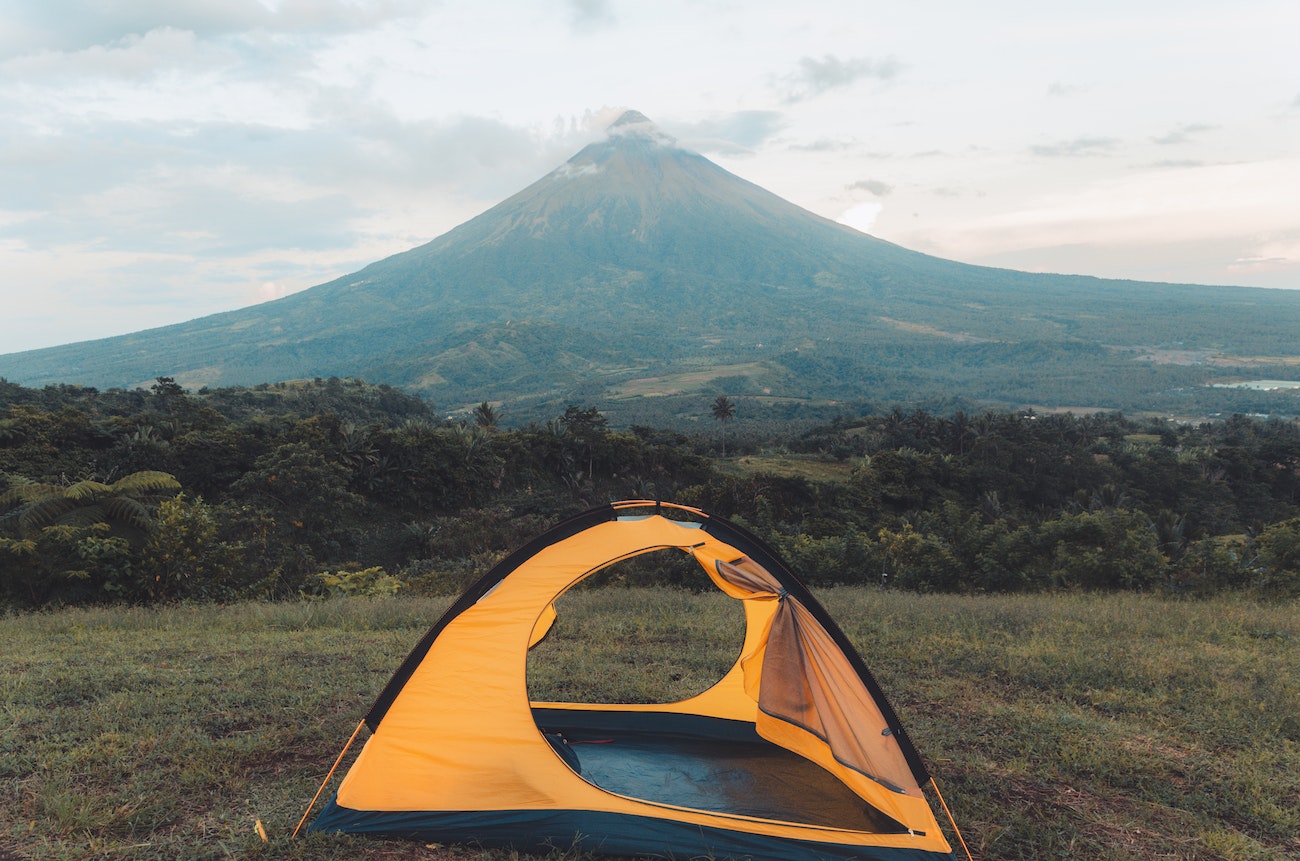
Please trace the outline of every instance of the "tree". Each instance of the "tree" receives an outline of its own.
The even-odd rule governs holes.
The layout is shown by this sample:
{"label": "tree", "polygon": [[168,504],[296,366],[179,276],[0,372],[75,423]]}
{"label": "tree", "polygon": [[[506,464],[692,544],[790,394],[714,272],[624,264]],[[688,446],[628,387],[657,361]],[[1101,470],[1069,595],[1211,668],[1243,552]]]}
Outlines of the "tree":
{"label": "tree", "polygon": [[473,413],[476,425],[481,428],[486,429],[495,429],[499,423],[500,415],[487,401],[483,401],[474,409]]}
{"label": "tree", "polygon": [[[596,458],[606,449],[607,435],[607,418],[593,406],[583,409],[571,404],[557,422],[563,433],[562,437],[564,450],[577,464],[582,458],[587,461],[586,477],[589,481],[594,479]],[[576,497],[583,475],[577,472],[572,472],[564,479]]]}
{"label": "tree", "polygon": [[726,457],[726,440],[725,435],[727,423],[735,417],[735,405],[726,395],[719,395],[710,406],[713,418],[721,423],[722,456]]}
{"label": "tree", "polygon": [[18,480],[0,497],[0,512],[5,512],[0,521],[12,523],[21,537],[34,538],[45,528],[53,526],[83,527],[104,523],[115,534],[135,544],[143,543],[153,523],[151,505],[174,494],[182,487],[171,474],[147,470],[133,473],[109,484],[88,479],[67,485]]}
{"label": "tree", "polygon": [[69,603],[101,599],[131,577],[131,547],[124,538],[111,535],[108,524],[97,523],[88,526],[54,525],[45,527],[32,538],[0,538],[0,604],[7,598],[36,608],[52,602]]}
{"label": "tree", "polygon": [[348,522],[353,512],[361,506],[362,498],[348,490],[349,474],[347,468],[326,458],[324,454],[303,442],[281,444],[256,460],[252,468],[232,484],[232,490],[266,500],[285,514],[294,528],[294,535],[301,534],[314,544],[321,544]]}
{"label": "tree", "polygon": [[154,526],[155,504],[179,491],[180,485],[171,474],[141,470],[109,484],[87,479],[70,485],[37,482],[10,477],[11,486],[0,498],[0,592],[21,592],[23,599],[38,607],[51,600],[73,600],[73,593],[94,596],[130,588],[133,552],[145,544]]}
{"label": "tree", "polygon": [[233,597],[238,594],[234,577],[229,584],[222,581],[238,567],[238,549],[220,539],[218,522],[213,510],[200,499],[189,500],[182,494],[159,504],[154,527],[137,566],[138,576],[134,585],[137,594],[129,596],[155,601],[197,597],[202,598]]}
{"label": "tree", "polygon": [[1300,517],[1272,524],[1265,529],[1256,541],[1262,578],[1260,585],[1264,593],[1276,597],[1293,597],[1300,594]]}

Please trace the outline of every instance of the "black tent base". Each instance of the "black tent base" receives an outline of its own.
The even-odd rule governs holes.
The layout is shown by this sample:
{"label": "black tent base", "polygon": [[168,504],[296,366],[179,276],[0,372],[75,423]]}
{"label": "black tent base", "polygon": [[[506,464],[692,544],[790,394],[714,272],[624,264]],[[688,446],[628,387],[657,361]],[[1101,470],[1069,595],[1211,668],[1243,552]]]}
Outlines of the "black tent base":
{"label": "black tent base", "polygon": [[[906,833],[897,822],[874,809],[816,765],[758,737],[750,723],[697,716],[651,712],[535,708],[534,717],[559,754],[582,777],[608,791],[646,801],[746,817],[883,834]],[[603,854],[684,859],[704,857],[780,861],[952,861],[953,855],[920,850],[798,840],[657,818],[585,810],[363,811],[346,809],[331,800],[310,828],[315,831],[340,831],[450,843],[512,848],[530,852],[575,849]]]}
{"label": "black tent base", "polygon": [[525,852],[541,853],[574,849],[602,854],[675,859],[763,859],[767,861],[954,861],[951,854],[901,848],[861,846],[794,840],[647,817],[576,810],[519,811],[420,811],[380,812],[348,810],[331,800],[312,825],[311,831],[342,831],[435,842],[511,848]]}

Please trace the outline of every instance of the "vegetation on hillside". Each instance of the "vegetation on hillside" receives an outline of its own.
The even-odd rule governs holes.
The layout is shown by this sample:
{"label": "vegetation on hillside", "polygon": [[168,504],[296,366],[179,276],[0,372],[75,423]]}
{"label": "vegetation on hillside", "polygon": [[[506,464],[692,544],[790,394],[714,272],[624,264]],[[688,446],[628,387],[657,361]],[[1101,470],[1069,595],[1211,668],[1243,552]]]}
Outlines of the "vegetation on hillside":
{"label": "vegetation on hillside", "polygon": [[663,498],[741,521],[771,542],[806,580],[817,585],[866,583],[929,592],[1010,592],[1061,589],[1169,591],[1183,595],[1247,589],[1264,598],[1300,593],[1300,424],[1240,417],[1194,425],[1100,415],[903,411],[838,419],[802,433],[764,434],[745,429],[746,398],[722,396],[697,403],[704,430],[696,436],[642,426],[616,430],[596,408],[572,405],[546,422],[506,428],[509,414],[485,402],[462,420],[438,417],[426,403],[390,387],[336,378],[189,393],[165,377],[148,390],[97,390],[66,385],[31,389],[0,381],[0,602],[15,607],[118,601],[226,600],[363,590],[370,580],[426,593],[461,588],[518,544],[563,516],[614,498]]}

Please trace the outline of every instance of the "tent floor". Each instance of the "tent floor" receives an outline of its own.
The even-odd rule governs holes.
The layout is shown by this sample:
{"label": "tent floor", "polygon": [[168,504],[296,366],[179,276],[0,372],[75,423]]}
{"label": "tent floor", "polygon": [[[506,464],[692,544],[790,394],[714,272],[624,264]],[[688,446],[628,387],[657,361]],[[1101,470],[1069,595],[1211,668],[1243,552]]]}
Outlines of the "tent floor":
{"label": "tent floor", "polygon": [[[644,713],[620,721],[618,713],[568,712],[551,708],[537,714],[540,728],[563,736],[563,742],[551,741],[572,767],[575,756],[581,776],[606,791],[642,800],[708,811],[803,824],[879,833],[903,831],[897,822],[874,809],[823,768],[757,736],[751,725],[692,716],[659,716],[659,721],[647,720]],[[667,727],[654,727],[653,723],[667,723]]]}

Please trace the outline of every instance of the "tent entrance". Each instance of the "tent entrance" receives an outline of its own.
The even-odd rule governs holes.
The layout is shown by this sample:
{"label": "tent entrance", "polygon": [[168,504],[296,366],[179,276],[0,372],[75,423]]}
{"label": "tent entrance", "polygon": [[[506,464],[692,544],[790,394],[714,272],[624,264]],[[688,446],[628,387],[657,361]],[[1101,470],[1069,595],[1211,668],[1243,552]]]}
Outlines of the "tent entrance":
{"label": "tent entrance", "polygon": [[646,801],[719,813],[817,826],[880,833],[901,833],[906,829],[864,801],[814,763],[760,738],[748,723],[692,715],[538,708],[533,711],[538,724],[564,759],[586,780],[610,792]]}
{"label": "tent entrance", "polygon": [[[708,689],[731,668],[741,653],[747,628],[743,603],[720,593],[691,554],[664,548],[615,562],[570,588],[554,602],[555,621],[542,640],[532,647],[527,655],[526,687],[533,702],[655,704],[679,702]],[[664,590],[663,582],[676,587]]]}
{"label": "tent entrance", "polygon": [[[742,689],[738,661],[747,647],[747,602],[723,593],[694,556],[675,548],[652,551],[615,562],[570,588],[554,602],[553,624],[545,613],[541,627],[546,633],[529,651],[526,680],[535,722],[561,760],[588,782],[608,792],[636,800],[722,814],[871,833],[899,833],[907,830],[813,761],[759,736],[754,723],[757,705]],[[675,590],[641,588],[639,582],[666,582],[680,587]],[[726,675],[731,679],[725,694],[713,689]]]}

